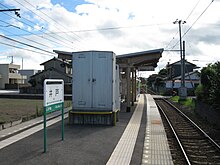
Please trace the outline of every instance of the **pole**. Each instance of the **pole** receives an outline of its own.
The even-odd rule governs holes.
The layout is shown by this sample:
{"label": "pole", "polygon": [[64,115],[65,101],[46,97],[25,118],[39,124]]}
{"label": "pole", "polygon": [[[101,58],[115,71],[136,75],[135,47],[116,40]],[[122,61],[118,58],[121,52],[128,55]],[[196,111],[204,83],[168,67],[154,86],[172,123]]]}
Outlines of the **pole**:
{"label": "pole", "polygon": [[183,87],[185,87],[185,41],[183,41],[183,52],[182,56],[183,66],[183,78],[182,76],[183,80]]}
{"label": "pole", "polygon": [[180,20],[177,19],[177,20],[172,23],[177,24],[178,22],[179,26],[179,30],[180,44],[180,55],[181,69],[181,87],[185,87],[185,83],[184,85],[183,81],[185,75],[184,74],[184,68],[183,64],[184,64],[183,60],[183,56],[182,41],[181,26],[181,24],[185,24],[187,22]]}
{"label": "pole", "polygon": [[126,112],[130,112],[131,107],[130,102],[130,100],[131,96],[130,98],[131,92],[131,84],[130,80],[131,82],[130,77],[130,75],[131,69],[129,65],[127,68],[126,75],[127,73],[126,77],[127,75],[127,101],[126,99],[127,103],[127,108]]}
{"label": "pole", "polygon": [[47,137],[46,124],[46,107],[44,107],[44,153],[46,153],[47,147]]}
{"label": "pole", "polygon": [[23,69],[23,56],[22,58],[22,71]]}
{"label": "pole", "polygon": [[183,61],[182,48],[182,42],[181,29],[181,25],[182,21],[180,19],[178,22],[179,26],[179,30],[180,42],[180,53],[181,67],[181,87],[185,87],[183,85],[183,76],[184,78],[183,71]]}
{"label": "pole", "polygon": [[132,75],[132,88],[131,92],[132,90],[131,94],[131,98],[132,104],[130,105],[134,106],[134,68],[131,69]]}
{"label": "pole", "polygon": [[183,54],[182,41],[181,27],[181,24],[187,23],[185,21],[179,20],[178,19],[172,23],[177,24],[178,22],[179,26],[179,30],[180,44],[180,56],[181,60],[180,58],[181,66],[181,87],[179,89],[179,95],[181,100],[185,100],[185,99],[187,95],[187,89],[185,87],[185,66],[184,68],[185,64],[185,53],[183,58]]}
{"label": "pole", "polygon": [[63,142],[64,139],[64,101],[62,104],[62,129],[61,138]]}

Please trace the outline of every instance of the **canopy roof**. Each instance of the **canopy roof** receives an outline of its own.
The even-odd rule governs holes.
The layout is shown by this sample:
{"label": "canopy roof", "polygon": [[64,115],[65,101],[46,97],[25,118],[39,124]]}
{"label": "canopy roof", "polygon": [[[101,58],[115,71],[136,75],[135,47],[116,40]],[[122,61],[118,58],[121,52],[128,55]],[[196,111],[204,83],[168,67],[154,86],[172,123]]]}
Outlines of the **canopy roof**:
{"label": "canopy roof", "polygon": [[117,58],[117,64],[119,64],[121,68],[126,67],[134,67],[142,71],[153,70],[156,66],[157,68],[157,64],[160,58],[161,56],[162,58],[162,52],[165,50],[161,48],[162,49],[158,49],[152,50],[139,52],[127,54],[119,55],[115,58]]}
{"label": "canopy roof", "polygon": [[[155,67],[157,67],[157,64],[160,58],[161,56],[162,58],[162,53],[164,50],[162,47],[161,49],[157,49],[145,51],[133,53],[125,54],[121,55],[117,55],[116,58],[117,62],[116,62],[121,68],[132,67],[133,67],[139,70],[144,71],[150,70],[154,70]],[[58,58],[72,60],[72,52],[68,52],[55,50],[53,51],[58,54]]]}

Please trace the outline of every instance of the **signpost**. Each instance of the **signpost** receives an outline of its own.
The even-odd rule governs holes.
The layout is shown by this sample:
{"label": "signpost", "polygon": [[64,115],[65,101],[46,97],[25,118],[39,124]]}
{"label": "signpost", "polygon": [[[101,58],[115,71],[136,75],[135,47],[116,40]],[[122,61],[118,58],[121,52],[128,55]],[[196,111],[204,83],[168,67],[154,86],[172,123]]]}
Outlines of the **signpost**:
{"label": "signpost", "polygon": [[60,110],[62,111],[62,130],[61,137],[63,141],[64,139],[64,84],[63,80],[55,79],[45,79],[44,82],[44,153],[46,152],[47,148],[47,140],[46,121],[46,115],[49,113]]}

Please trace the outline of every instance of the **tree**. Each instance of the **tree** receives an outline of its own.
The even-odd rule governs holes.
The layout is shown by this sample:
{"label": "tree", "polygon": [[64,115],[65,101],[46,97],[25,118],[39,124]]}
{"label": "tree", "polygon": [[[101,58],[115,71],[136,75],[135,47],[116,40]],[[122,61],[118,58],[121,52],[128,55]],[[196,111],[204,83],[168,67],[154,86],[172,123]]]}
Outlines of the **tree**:
{"label": "tree", "polygon": [[201,71],[201,85],[197,87],[196,94],[198,99],[202,100],[202,101],[207,103],[211,105],[216,109],[220,109],[220,62],[217,62],[213,64],[209,64],[206,68],[205,66]]}

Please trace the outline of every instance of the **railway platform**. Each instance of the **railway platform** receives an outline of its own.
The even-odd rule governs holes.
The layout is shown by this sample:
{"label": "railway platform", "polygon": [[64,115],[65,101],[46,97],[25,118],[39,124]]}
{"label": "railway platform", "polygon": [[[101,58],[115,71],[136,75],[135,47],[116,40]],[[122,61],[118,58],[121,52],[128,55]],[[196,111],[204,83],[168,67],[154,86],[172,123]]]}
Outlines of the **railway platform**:
{"label": "railway platform", "polygon": [[147,106],[147,117],[146,115],[147,120],[145,138],[143,152],[142,164],[151,165],[159,165],[157,164],[172,165],[173,163],[172,158],[167,139],[163,124],[157,107],[152,95],[146,94]]}
{"label": "railway platform", "polygon": [[[60,125],[55,123],[61,121],[56,119],[51,120],[51,125],[48,129],[49,149],[50,151],[46,154],[42,154],[42,126],[33,127],[31,133],[28,134],[27,130],[9,138],[0,141],[0,154],[3,156],[0,159],[1,164],[10,164],[15,163],[18,159],[20,164],[40,164],[60,164],[106,164],[110,165],[119,164],[136,164],[149,165],[167,164],[172,165],[173,163],[167,140],[166,135],[160,115],[154,100],[152,96],[148,94],[144,95],[143,94],[139,96],[136,108],[132,110],[133,114],[122,110],[120,115],[121,119],[117,125],[113,127],[105,126],[107,127],[89,126],[74,126],[68,125],[67,119],[65,126],[65,141],[61,143],[58,142],[59,136]],[[140,152],[138,161],[134,161],[134,155],[138,149]],[[10,157],[11,153],[18,153],[6,161],[5,158]],[[17,138],[18,140],[12,143],[10,140],[14,139]],[[142,132],[143,138],[139,137]],[[137,149],[137,142],[140,147]],[[17,125],[16,129],[19,129]],[[22,152],[18,151],[22,149]]]}

